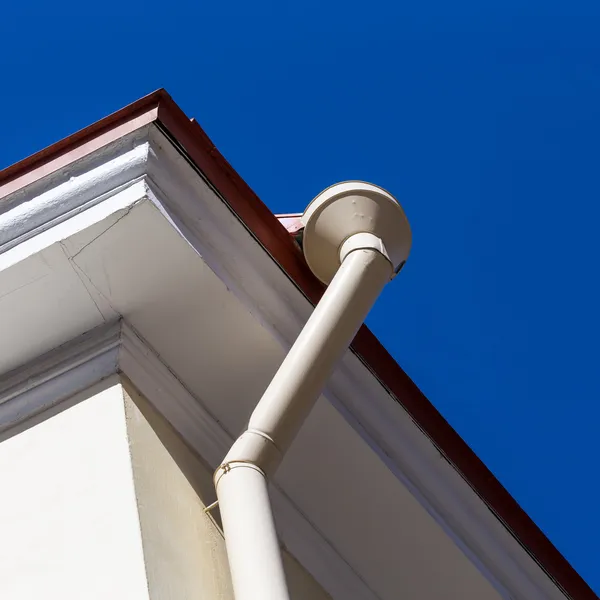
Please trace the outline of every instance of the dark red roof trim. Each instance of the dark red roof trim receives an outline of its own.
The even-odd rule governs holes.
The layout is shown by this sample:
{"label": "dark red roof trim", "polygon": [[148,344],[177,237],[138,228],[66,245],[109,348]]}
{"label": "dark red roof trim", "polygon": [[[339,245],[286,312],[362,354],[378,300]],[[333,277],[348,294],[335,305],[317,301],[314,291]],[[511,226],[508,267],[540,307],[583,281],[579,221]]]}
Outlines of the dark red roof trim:
{"label": "dark red roof trim", "polygon": [[[49,174],[147,123],[156,122],[182,149],[220,193],[248,228],[313,303],[317,303],[323,292],[323,286],[311,273],[298,246],[286,228],[291,222],[282,224],[248,186],[220,153],[195,120],[187,117],[164,90],[159,90],[81,131],[0,172],[0,199],[13,191]],[[367,327],[363,326],[354,339],[352,347],[374,374],[405,409],[483,500],[557,584],[574,600],[598,600],[598,597],[470,448],[427,399]]]}

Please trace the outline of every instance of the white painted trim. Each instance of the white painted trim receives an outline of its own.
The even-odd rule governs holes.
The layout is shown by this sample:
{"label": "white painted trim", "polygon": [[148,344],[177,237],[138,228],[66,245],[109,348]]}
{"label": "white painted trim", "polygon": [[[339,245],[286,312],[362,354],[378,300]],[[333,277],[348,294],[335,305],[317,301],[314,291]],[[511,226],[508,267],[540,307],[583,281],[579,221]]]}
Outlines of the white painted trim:
{"label": "white painted trim", "polygon": [[114,323],[91,331],[72,341],[41,356],[31,363],[6,374],[0,378],[0,438],[9,437],[15,429],[25,426],[31,419],[52,409],[100,381],[115,374],[117,370],[121,331],[120,323]]}
{"label": "white painted trim", "polygon": [[[30,190],[26,188],[6,197],[3,201],[0,216],[0,253],[42,232],[109,197],[145,175],[148,158],[149,145],[140,138],[146,137],[149,129],[145,128],[142,132],[138,131],[104,149],[101,155],[105,160],[98,165],[99,156],[93,155],[71,167],[71,176],[65,181],[60,181],[36,194],[34,184]],[[125,152],[124,145],[129,147]],[[116,156],[109,155],[116,152]]]}

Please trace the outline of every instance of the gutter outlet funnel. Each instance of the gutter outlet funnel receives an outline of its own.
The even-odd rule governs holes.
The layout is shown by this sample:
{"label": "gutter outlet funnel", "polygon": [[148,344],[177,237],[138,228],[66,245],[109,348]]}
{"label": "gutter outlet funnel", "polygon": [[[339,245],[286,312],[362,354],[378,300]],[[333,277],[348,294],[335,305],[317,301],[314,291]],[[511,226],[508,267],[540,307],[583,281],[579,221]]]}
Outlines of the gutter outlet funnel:
{"label": "gutter outlet funnel", "polygon": [[304,226],[303,239],[303,249],[306,260],[313,273],[325,284],[329,284],[340,266],[340,250],[343,243],[356,234],[368,233],[380,239],[395,272],[407,259],[411,248],[412,238],[410,227],[403,210],[393,196],[383,189],[370,183],[355,181],[348,181],[331,186],[318,195],[307,207],[301,219]]}
{"label": "gutter outlet funnel", "polygon": [[236,600],[288,600],[289,596],[266,482],[275,472],[322,391],[333,369],[348,347],[386,283],[395,276],[408,257],[411,245],[411,230],[402,208],[388,192],[370,183],[351,181],[335,185],[325,190],[310,203],[301,219],[304,226],[303,249],[309,267],[322,282],[329,285],[250,417],[248,427],[236,441],[215,473],[214,478],[223,526],[234,591]]}

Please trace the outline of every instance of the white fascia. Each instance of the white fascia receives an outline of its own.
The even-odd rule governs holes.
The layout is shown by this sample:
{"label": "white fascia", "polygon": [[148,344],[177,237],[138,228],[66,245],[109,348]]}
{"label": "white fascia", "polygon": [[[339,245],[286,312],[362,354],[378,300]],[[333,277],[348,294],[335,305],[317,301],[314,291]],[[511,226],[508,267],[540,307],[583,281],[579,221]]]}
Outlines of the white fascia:
{"label": "white fascia", "polygon": [[[93,240],[94,226],[111,218],[116,222],[138,202],[150,200],[287,352],[312,311],[312,305],[231,210],[222,196],[154,125],[144,127],[61,171],[17,192],[2,201],[0,216],[0,271],[76,233],[88,229]],[[393,397],[354,353],[348,351],[323,393],[400,481],[401,480],[504,598],[529,600],[564,599],[564,595],[415,423],[407,412],[399,408],[403,399]],[[295,553],[318,580],[339,573],[337,594],[349,598],[373,598],[372,593],[356,577],[354,582],[340,562],[328,557],[326,548],[320,564],[306,552]],[[213,423],[205,431],[209,439],[218,435],[214,447],[203,448],[207,460],[216,467],[233,440],[214,433]],[[281,528],[282,538],[292,539],[298,533],[294,523],[299,518],[276,493],[274,509],[288,515]],[[0,430],[18,426],[15,412],[0,391]],[[119,350],[119,367],[152,399],[151,390],[144,390],[139,377],[135,380],[135,361],[127,357],[129,350]],[[98,354],[106,361],[97,373],[110,368],[112,354]],[[12,388],[12,398],[33,398],[33,389],[25,395]],[[182,431],[193,426],[180,417]],[[119,332],[120,349],[124,338]]]}

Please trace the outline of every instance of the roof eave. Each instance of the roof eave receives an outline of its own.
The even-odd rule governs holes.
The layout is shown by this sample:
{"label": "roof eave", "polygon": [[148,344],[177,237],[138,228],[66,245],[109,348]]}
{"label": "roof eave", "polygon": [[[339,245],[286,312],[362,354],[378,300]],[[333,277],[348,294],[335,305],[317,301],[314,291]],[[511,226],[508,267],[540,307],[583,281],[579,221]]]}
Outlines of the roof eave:
{"label": "roof eave", "polygon": [[[311,302],[316,305],[323,292],[323,286],[312,274],[287,227],[293,223],[281,222],[256,195],[220,153],[195,120],[190,120],[162,88],[82,130],[0,172],[0,199],[54,172],[141,127],[153,122],[170,138],[213,186],[254,236]],[[367,327],[363,326],[354,339],[352,348],[374,375],[411,416],[447,459],[556,583],[571,597],[578,600],[592,600],[598,597],[476,455],[422,393]]]}

